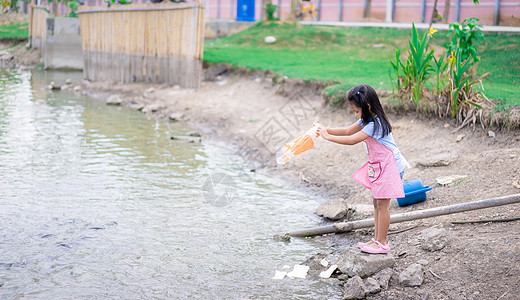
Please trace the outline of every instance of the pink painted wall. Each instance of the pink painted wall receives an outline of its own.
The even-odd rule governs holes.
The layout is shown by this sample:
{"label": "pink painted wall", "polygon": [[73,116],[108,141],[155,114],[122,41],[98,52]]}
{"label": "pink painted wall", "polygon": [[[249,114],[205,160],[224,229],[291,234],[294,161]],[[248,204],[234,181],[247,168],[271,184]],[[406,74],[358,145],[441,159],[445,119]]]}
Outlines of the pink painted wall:
{"label": "pink painted wall", "polygon": [[[321,0],[321,8],[320,21],[384,21],[386,13],[386,0],[372,0],[370,20],[363,20],[363,0],[343,0],[343,19],[339,20],[340,0]],[[472,17],[478,17],[483,25],[493,25],[494,17],[494,0],[480,0],[480,5],[476,6],[473,4],[473,0],[461,0],[460,14],[459,21],[462,22],[465,18]],[[421,0],[396,0],[394,22],[421,22]],[[501,10],[500,25],[520,26],[520,2],[517,0],[501,0]],[[273,0],[273,4],[280,6],[280,13],[281,19],[288,19],[290,11],[290,0]],[[230,1],[235,3],[234,8],[236,16],[236,0],[220,0],[221,2],[221,18],[229,18]],[[216,18],[217,4],[218,0],[204,0],[208,5],[209,18]],[[429,22],[432,12],[434,0],[427,0],[427,4],[425,18],[424,22]],[[451,0],[448,22],[453,22],[455,17],[455,4],[456,0]],[[261,0],[255,0],[256,8],[256,15],[257,21],[260,17],[260,10]],[[438,12],[442,15],[444,11],[444,0],[439,0],[437,6]],[[318,8],[318,0],[314,0],[316,8]]]}
{"label": "pink painted wall", "polygon": [[[321,0],[321,6],[320,21],[384,21],[386,13],[386,0],[372,0],[371,11],[371,18],[367,20],[363,18],[363,0],[343,0],[343,19],[339,19],[340,0]],[[480,24],[487,25],[493,25],[494,19],[494,0],[480,0],[480,4],[476,7],[473,3],[473,0],[461,0],[460,14],[459,21],[460,22],[469,17],[476,17],[480,19]],[[407,23],[412,22],[421,23],[421,0],[396,0],[394,16],[395,14],[394,22],[403,22]],[[201,0],[206,6],[206,17],[210,18],[235,19],[237,10],[237,0]],[[501,0],[500,25],[516,26],[520,26],[520,0]],[[280,15],[281,19],[288,19],[290,12],[290,0],[272,0],[273,4],[280,6]],[[431,17],[434,0],[427,0],[425,18],[424,22],[429,22]],[[456,0],[450,0],[450,11],[448,21],[450,23],[455,21],[455,4]],[[258,21],[261,17],[261,13],[260,8],[262,0],[251,0],[255,2],[255,17]],[[106,5],[104,0],[85,0],[86,5]],[[441,16],[444,12],[444,7],[445,1],[438,0],[437,9]],[[59,13],[66,14],[70,12],[69,8],[59,3]],[[133,3],[145,3],[150,2],[149,0],[134,0]],[[44,5],[51,7],[51,1],[44,1]],[[319,6],[318,0],[313,0],[317,10]],[[220,1],[220,17],[218,13],[219,5]],[[186,0],[193,3],[196,0]]]}

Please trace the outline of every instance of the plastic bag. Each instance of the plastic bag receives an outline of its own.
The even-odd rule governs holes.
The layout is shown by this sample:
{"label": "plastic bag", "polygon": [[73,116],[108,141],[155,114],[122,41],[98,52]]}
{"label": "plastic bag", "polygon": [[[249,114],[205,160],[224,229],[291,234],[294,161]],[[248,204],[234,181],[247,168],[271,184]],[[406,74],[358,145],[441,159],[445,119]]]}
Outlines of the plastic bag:
{"label": "plastic bag", "polygon": [[315,123],[311,129],[305,134],[297,138],[291,142],[280,147],[277,152],[277,162],[279,166],[284,165],[288,161],[294,157],[304,152],[313,148],[315,139],[320,136],[317,132],[319,124]]}

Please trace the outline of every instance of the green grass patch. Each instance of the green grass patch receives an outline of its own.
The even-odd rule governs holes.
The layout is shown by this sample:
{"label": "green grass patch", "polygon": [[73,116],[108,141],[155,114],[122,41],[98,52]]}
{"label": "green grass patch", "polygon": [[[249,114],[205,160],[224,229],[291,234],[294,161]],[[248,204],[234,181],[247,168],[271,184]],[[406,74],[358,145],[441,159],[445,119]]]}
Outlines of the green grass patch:
{"label": "green grass patch", "polygon": [[26,23],[9,23],[0,26],[0,39],[23,39],[27,40],[28,38],[28,24]]}
{"label": "green grass patch", "polygon": [[[407,52],[411,30],[404,30],[384,28],[346,28],[319,26],[305,26],[284,22],[274,22],[270,23],[258,23],[246,30],[226,38],[205,42],[204,60],[211,63],[223,62],[252,69],[271,70],[280,75],[307,80],[329,81],[346,83],[340,89],[362,83],[371,85],[376,88],[389,90],[393,88],[389,76],[389,61],[394,59],[397,46],[405,56]],[[520,35],[504,34],[485,34],[484,44],[479,47],[480,63],[478,69],[479,74],[492,73],[484,81],[485,94],[492,99],[504,99],[508,103],[520,106]],[[436,52],[443,52],[449,40],[446,30],[435,34],[431,42]],[[263,39],[267,36],[275,36],[277,40],[274,44],[266,44]]]}

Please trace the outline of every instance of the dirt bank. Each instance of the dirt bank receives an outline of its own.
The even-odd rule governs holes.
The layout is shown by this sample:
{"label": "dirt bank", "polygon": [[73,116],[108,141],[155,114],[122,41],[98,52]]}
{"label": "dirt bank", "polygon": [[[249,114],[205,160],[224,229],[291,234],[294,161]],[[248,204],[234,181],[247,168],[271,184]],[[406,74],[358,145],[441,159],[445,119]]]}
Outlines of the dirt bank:
{"label": "dirt bank", "polygon": [[[160,85],[142,84],[83,83],[83,90],[93,96],[116,104],[127,105],[144,112],[189,123],[203,131],[205,138],[225,143],[249,160],[254,160],[256,169],[287,179],[296,188],[304,188],[325,200],[338,197],[346,198],[351,206],[360,208],[371,203],[370,193],[350,179],[350,175],[366,161],[363,146],[342,146],[319,140],[314,149],[294,159],[281,169],[275,166],[274,150],[285,141],[303,133],[317,120],[329,127],[348,126],[356,120],[350,111],[331,108],[323,103],[319,89],[294,81],[273,85],[273,80],[259,73],[229,74],[211,82],[204,82],[198,91]],[[392,245],[391,255],[397,258],[389,288],[369,297],[369,299],[498,299],[515,299],[520,291],[520,222],[453,225],[452,220],[504,218],[519,216],[519,204],[423,220],[415,229],[390,236],[389,240]],[[431,185],[434,189],[428,193],[428,200],[412,206],[400,208],[393,199],[390,213],[396,213],[511,194],[520,193],[520,132],[499,132],[489,133],[479,128],[473,131],[469,127],[453,134],[454,123],[425,119],[414,114],[400,115],[390,114],[395,140],[413,168],[406,171],[404,180],[421,178],[425,185]],[[435,224],[447,230],[448,245],[442,249],[432,252],[421,249],[414,240],[420,231]],[[429,263],[425,268],[425,281],[419,288],[403,287],[398,283],[399,272],[419,259],[426,259]],[[365,240],[372,234],[367,229],[351,233],[322,236],[315,239],[328,244],[333,252],[360,240]],[[436,178],[448,175],[468,175],[465,179],[444,187],[436,183]],[[371,216],[360,209],[353,218]],[[420,223],[411,222],[390,227],[403,228]],[[309,228],[315,224],[302,224]],[[287,228],[288,231],[302,228]]]}

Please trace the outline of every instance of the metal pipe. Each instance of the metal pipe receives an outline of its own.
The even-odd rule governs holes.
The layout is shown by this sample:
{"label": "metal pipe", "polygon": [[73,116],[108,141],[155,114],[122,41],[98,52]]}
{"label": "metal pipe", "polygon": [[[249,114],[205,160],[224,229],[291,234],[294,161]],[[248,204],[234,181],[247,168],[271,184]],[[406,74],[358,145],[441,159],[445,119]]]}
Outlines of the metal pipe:
{"label": "metal pipe", "polygon": [[339,22],[341,22],[343,19],[343,0],[340,0],[339,18]]}
{"label": "metal pipe", "polygon": [[[471,202],[463,203],[415,211],[398,214],[391,216],[390,223],[396,223],[439,216],[461,212],[474,210],[498,206],[511,204],[520,202],[520,194],[511,195],[495,198],[487,199]],[[364,219],[355,221],[335,223],[331,225],[295,231],[287,233],[291,236],[311,236],[332,233],[346,232],[362,228],[366,228],[374,226],[374,219]]]}
{"label": "metal pipe", "polygon": [[278,8],[277,11],[277,17],[280,18],[281,18],[281,0],[278,0],[277,3]]}
{"label": "metal pipe", "polygon": [[421,7],[421,13],[422,23],[425,23],[426,7],[426,0],[422,0]]}
{"label": "metal pipe", "polygon": [[322,4],[322,0],[318,0],[318,5],[317,20],[320,21],[321,21],[321,14]]}
{"label": "metal pipe", "polygon": [[494,15],[494,25],[499,25],[500,21],[500,15],[501,1],[499,0],[495,0]]}
{"label": "metal pipe", "polygon": [[454,19],[455,22],[459,22],[460,16],[460,8],[461,0],[456,0],[455,12],[453,13],[455,14]]}
{"label": "metal pipe", "polygon": [[221,5],[221,0],[217,0],[217,19],[220,19],[221,13],[220,15]]}

